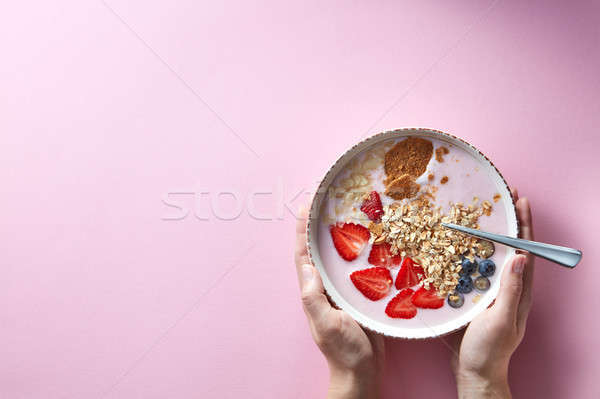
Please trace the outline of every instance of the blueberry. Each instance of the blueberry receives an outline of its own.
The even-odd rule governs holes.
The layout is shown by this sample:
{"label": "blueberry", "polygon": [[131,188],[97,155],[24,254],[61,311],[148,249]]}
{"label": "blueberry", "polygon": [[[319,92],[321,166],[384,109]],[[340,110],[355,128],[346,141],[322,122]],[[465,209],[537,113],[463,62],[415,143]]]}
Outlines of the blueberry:
{"label": "blueberry", "polygon": [[464,295],[461,293],[456,291],[449,294],[447,300],[449,305],[454,308],[460,308],[464,303]]}
{"label": "blueberry", "polygon": [[479,263],[479,272],[482,276],[487,277],[492,276],[495,272],[496,267],[494,262],[493,261],[489,259],[485,259]]}
{"label": "blueberry", "polygon": [[470,275],[474,273],[477,268],[477,264],[476,260],[472,261],[467,258],[462,259],[460,275]]}
{"label": "blueberry", "polygon": [[474,282],[474,286],[476,290],[481,291],[487,291],[490,287],[490,280],[486,277],[482,276],[478,276],[475,280]]}
{"label": "blueberry", "polygon": [[472,278],[468,275],[464,275],[459,278],[458,283],[456,287],[456,291],[460,293],[464,293],[465,294],[471,292],[473,289],[473,282]]}

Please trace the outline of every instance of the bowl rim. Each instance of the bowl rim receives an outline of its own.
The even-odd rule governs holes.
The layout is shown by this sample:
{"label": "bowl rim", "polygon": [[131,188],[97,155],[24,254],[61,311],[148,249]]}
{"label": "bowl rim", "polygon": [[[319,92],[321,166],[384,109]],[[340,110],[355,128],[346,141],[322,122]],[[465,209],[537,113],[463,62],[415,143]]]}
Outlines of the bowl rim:
{"label": "bowl rim", "polygon": [[[306,225],[306,244],[310,261],[317,269],[322,278],[326,295],[334,307],[345,311],[364,328],[391,338],[410,339],[426,339],[440,337],[461,329],[470,323],[475,317],[492,304],[497,296],[499,289],[499,282],[493,285],[489,293],[478,302],[477,306],[456,318],[435,327],[426,325],[422,328],[405,329],[394,327],[372,319],[357,310],[342,297],[329,279],[319,258],[313,255],[314,247],[318,247],[318,243],[313,244],[313,239],[319,235],[312,232],[318,229],[321,204],[326,190],[331,182],[339,172],[338,165],[343,162],[343,166],[354,157],[370,146],[390,139],[421,135],[442,139],[442,141],[457,142],[462,147],[467,147],[484,161],[488,163],[492,171],[496,173],[503,187],[510,197],[511,203],[506,205],[507,215],[507,222],[515,230],[507,235],[520,236],[520,227],[516,212],[516,203],[509,186],[504,177],[489,158],[473,145],[460,137],[438,130],[427,128],[410,127],[396,129],[378,133],[362,140],[343,153],[329,169],[320,181],[316,191],[312,198]],[[515,254],[515,250],[508,247],[505,260],[498,270],[499,277],[505,267],[506,259]],[[331,176],[335,170],[335,176]],[[325,182],[329,182],[326,187]],[[402,330],[402,334],[397,333]]]}

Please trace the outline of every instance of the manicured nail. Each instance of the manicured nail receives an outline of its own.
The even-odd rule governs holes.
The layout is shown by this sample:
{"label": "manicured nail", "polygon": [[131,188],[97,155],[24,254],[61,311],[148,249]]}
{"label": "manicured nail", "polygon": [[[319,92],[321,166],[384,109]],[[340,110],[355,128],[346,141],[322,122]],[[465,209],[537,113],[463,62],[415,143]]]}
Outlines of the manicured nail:
{"label": "manicured nail", "polygon": [[303,285],[305,285],[311,282],[314,277],[313,269],[313,265],[306,264],[302,266],[302,271]]}
{"label": "manicured nail", "polygon": [[513,272],[518,274],[522,274],[525,266],[525,262],[526,260],[525,256],[521,255],[520,254],[516,260],[515,260],[513,264],[512,269]]}

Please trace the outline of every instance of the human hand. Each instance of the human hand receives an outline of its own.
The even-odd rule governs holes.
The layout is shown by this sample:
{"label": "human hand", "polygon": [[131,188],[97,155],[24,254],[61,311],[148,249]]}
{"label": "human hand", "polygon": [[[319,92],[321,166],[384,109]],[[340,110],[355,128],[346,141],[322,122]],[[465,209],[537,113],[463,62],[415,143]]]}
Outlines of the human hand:
{"label": "human hand", "polygon": [[378,398],[381,375],[383,371],[384,355],[384,341],[383,337],[375,333],[364,329],[346,313],[333,307],[326,296],[320,275],[314,266],[310,262],[306,245],[306,220],[308,212],[302,208],[297,224],[296,239],[295,260],[301,291],[302,303],[314,341],[326,358],[330,372],[330,382],[328,394],[328,398],[343,398],[347,399],[360,398]]}
{"label": "human hand", "polygon": [[[502,273],[500,290],[494,304],[474,319],[464,332],[461,343],[460,334],[454,337],[455,356],[453,358],[453,369],[456,379],[459,398],[482,397],[504,398],[511,397],[507,379],[509,362],[513,353],[523,339],[527,319],[532,303],[532,285],[534,269],[534,257],[530,254],[525,255],[517,255],[509,261]],[[533,240],[533,234],[531,212],[528,200],[524,198],[519,199],[515,188],[513,195],[516,201],[517,215],[521,230],[521,237],[528,240]]]}

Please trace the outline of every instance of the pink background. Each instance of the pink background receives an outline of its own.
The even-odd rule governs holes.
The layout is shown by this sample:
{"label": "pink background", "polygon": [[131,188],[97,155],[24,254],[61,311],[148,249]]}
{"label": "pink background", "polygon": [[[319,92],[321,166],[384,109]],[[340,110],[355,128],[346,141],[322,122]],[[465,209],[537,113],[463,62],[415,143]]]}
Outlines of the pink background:
{"label": "pink background", "polygon": [[[303,398],[323,396],[327,383],[326,363],[312,342],[301,308],[292,257],[294,217],[285,204],[295,210],[307,191],[346,148],[369,134],[404,126],[427,126],[459,135],[480,148],[533,205],[537,239],[583,249],[584,260],[573,272],[539,261],[535,286],[536,299],[525,340],[513,358],[511,382],[516,397],[598,398],[598,277],[598,235],[600,87],[600,4],[595,1],[516,1],[322,2],[230,2],[93,0],[89,1],[9,2],[0,14],[0,181],[2,185],[0,235],[0,397],[5,398]],[[447,397],[455,388],[447,363],[449,352],[442,341],[388,342],[386,397],[411,396]]]}

